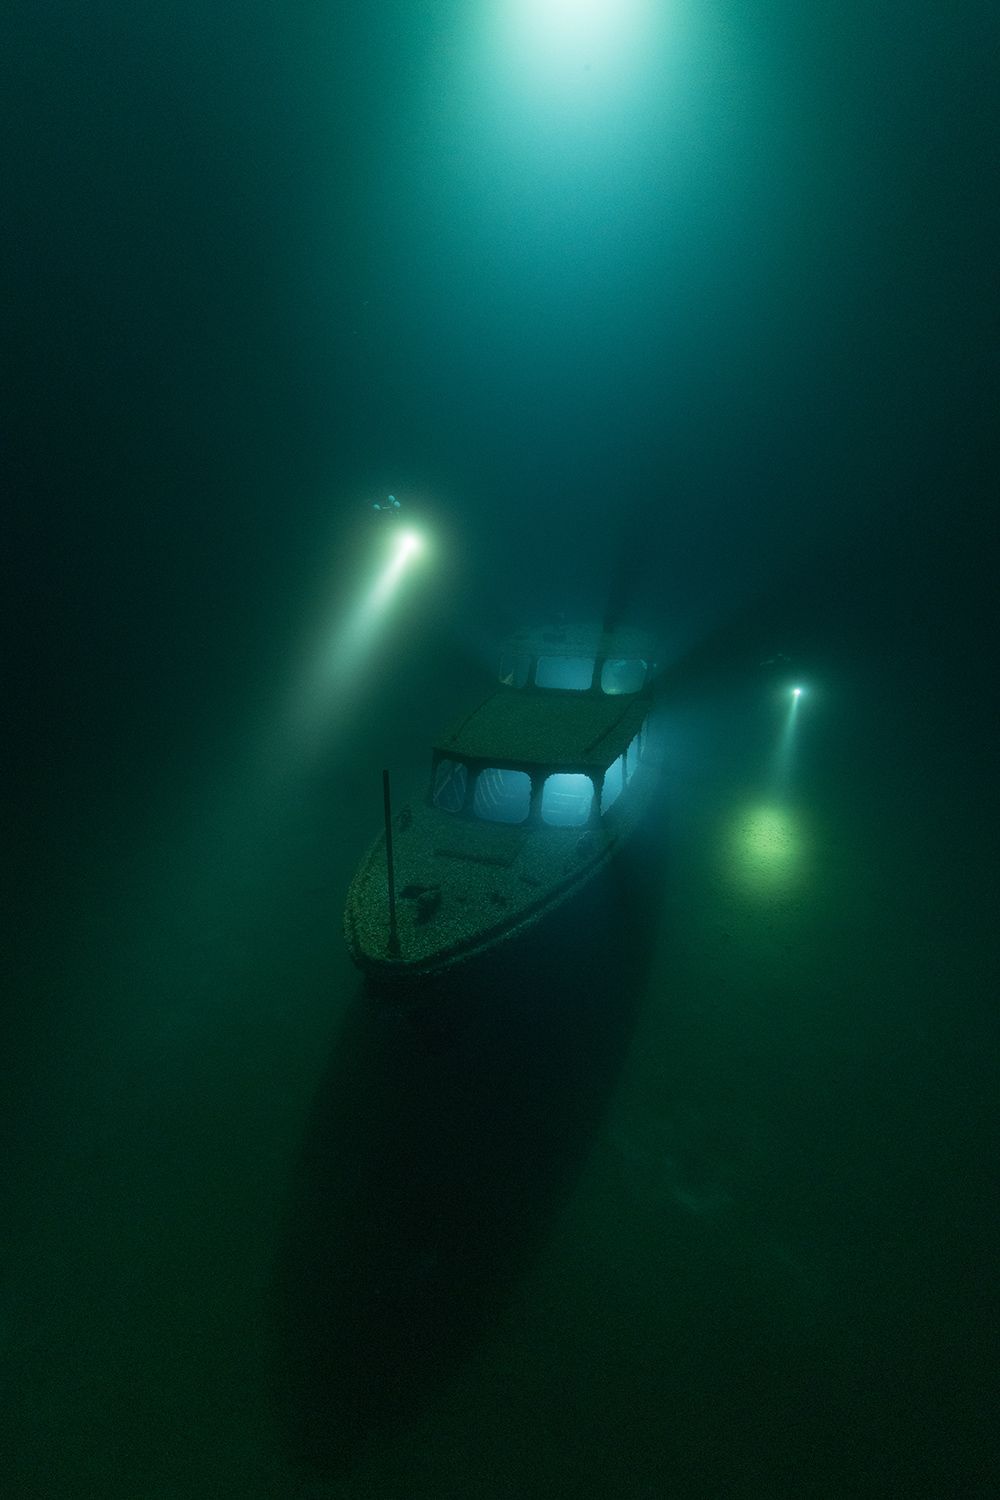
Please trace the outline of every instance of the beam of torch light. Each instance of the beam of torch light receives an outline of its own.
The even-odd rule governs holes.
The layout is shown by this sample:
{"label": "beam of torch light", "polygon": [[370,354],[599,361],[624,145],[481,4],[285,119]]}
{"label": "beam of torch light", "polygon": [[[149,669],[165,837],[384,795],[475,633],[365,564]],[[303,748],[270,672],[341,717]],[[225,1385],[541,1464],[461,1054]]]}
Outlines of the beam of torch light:
{"label": "beam of torch light", "polygon": [[162,834],[150,842],[157,852],[148,872],[155,920],[116,934],[117,952],[139,965],[155,952],[159,969],[178,985],[189,986],[189,976],[178,958],[205,942],[211,931],[214,954],[251,952],[260,936],[260,910],[274,907],[300,833],[305,841],[306,819],[315,816],[315,803],[302,795],[314,764],[328,749],[337,730],[349,731],[359,686],[382,624],[389,624],[394,601],[412,562],[426,549],[423,538],[394,524],[378,539],[388,553],[353,605],[339,614],[329,600],[310,630],[286,700],[277,708],[268,702],[265,721],[249,725],[220,773],[207,772],[199,789],[165,813]]}
{"label": "beam of torch light", "polygon": [[398,535],[391,557],[376,581],[367,600],[362,606],[366,619],[372,618],[385,607],[398,587],[403,574],[409,563],[423,548],[422,540],[417,533],[408,530]]}
{"label": "beam of torch light", "polygon": [[340,665],[335,678],[353,676],[366,649],[373,644],[379,623],[384,618],[397,594],[409,564],[423,549],[422,539],[415,532],[408,530],[395,534],[390,556],[369,590],[332,636],[329,649],[333,662]]}
{"label": "beam of torch light", "polygon": [[374,648],[390,615],[411,565],[426,549],[424,539],[415,530],[393,528],[389,555],[368,587],[338,621],[327,621],[321,625],[319,639],[311,651],[309,665],[295,693],[292,712],[292,733],[312,739],[328,726],[332,717],[346,705],[348,695],[356,688],[367,656]]}
{"label": "beam of torch light", "polygon": [[773,764],[773,788],[779,792],[786,790],[791,777],[798,712],[804,689],[797,685],[790,689],[787,713],[775,753]]}

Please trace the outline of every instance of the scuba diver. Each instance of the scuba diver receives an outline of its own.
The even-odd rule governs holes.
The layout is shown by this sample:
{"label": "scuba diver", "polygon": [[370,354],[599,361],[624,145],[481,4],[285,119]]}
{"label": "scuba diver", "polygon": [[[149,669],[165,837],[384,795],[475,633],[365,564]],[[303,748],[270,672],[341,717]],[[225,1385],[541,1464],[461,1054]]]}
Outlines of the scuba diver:
{"label": "scuba diver", "polygon": [[385,502],[374,502],[371,508],[376,512],[390,519],[398,517],[401,509],[401,505],[394,495],[390,494],[387,498]]}

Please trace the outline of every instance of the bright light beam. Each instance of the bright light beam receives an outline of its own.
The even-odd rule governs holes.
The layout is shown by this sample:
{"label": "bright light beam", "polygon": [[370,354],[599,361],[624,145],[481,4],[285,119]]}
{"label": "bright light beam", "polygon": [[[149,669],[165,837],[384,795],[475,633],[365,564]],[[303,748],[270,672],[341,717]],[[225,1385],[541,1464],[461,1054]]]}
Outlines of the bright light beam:
{"label": "bright light beam", "polygon": [[532,41],[539,49],[563,52],[576,49],[587,50],[608,45],[633,25],[639,7],[634,0],[511,0],[512,20],[526,40]]}
{"label": "bright light beam", "polygon": [[400,533],[394,540],[395,544],[389,561],[377,579],[364,608],[366,616],[371,615],[384,608],[398,587],[403,574],[411,559],[423,550],[423,541],[417,533],[407,530]]}
{"label": "bright light beam", "polygon": [[787,715],[784,722],[774,757],[772,783],[775,792],[783,792],[787,789],[791,776],[796,737],[796,728],[799,708],[803,693],[802,686],[796,686],[790,689]]}
{"label": "bright light beam", "polygon": [[340,673],[353,675],[366,648],[372,644],[380,621],[387,612],[398,591],[409,564],[423,549],[423,543],[418,534],[410,530],[401,530],[393,535],[390,557],[368,592],[334,635],[331,644],[332,655],[339,661]]}
{"label": "bright light beam", "polygon": [[374,648],[391,614],[404,581],[412,565],[426,550],[425,540],[418,532],[393,525],[389,529],[389,554],[373,580],[354,605],[337,621],[326,620],[323,624],[304,677],[295,693],[292,720],[292,733],[315,737],[346,704],[348,693],[355,689],[367,656]]}
{"label": "bright light beam", "polygon": [[649,0],[506,0],[507,43],[526,74],[533,74],[548,87],[588,83],[592,86],[597,76],[617,75],[640,57],[649,28]]}

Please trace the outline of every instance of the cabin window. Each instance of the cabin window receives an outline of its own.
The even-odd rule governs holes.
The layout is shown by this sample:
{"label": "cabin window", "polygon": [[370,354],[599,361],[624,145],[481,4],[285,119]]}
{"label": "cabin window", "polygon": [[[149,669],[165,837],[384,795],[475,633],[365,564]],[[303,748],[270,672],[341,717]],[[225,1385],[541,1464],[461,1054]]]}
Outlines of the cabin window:
{"label": "cabin window", "polygon": [[601,796],[600,808],[602,815],[606,813],[616,801],[624,786],[624,757],[620,756],[605,772]]}
{"label": "cabin window", "polygon": [[530,673],[531,657],[528,653],[507,651],[502,654],[499,669],[499,678],[502,683],[518,688],[522,688],[527,684]]}
{"label": "cabin window", "polygon": [[612,695],[637,693],[642,689],[646,674],[646,662],[640,659],[607,659],[603,665],[601,675],[601,689],[606,694]]}
{"label": "cabin window", "polygon": [[476,780],[473,806],[476,816],[486,820],[514,824],[524,822],[529,815],[531,796],[531,778],[526,772],[491,767],[482,770]]}
{"label": "cabin window", "polygon": [[592,685],[595,663],[595,657],[540,656],[536,664],[535,682],[538,687],[578,691],[587,691]]}
{"label": "cabin window", "polygon": [[640,735],[638,732],[632,740],[629,745],[626,752],[626,773],[628,778],[632,778],[639,763],[640,755]]}
{"label": "cabin window", "polygon": [[543,789],[541,804],[541,815],[544,822],[552,826],[563,827],[581,826],[588,822],[594,797],[594,786],[590,777],[581,773],[556,773],[547,777]]}
{"label": "cabin window", "polygon": [[442,758],[438,763],[435,772],[432,794],[433,806],[454,813],[461,811],[465,803],[468,780],[468,768],[464,762]]}

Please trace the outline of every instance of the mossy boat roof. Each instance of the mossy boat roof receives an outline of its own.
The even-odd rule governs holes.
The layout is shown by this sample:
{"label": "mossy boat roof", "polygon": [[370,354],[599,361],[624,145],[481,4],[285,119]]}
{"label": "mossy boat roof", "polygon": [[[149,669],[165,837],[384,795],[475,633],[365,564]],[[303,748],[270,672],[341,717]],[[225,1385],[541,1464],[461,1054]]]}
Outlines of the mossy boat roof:
{"label": "mossy boat roof", "polygon": [[551,690],[522,690],[502,686],[471,711],[454,721],[434,743],[437,755],[454,756],[496,764],[607,768],[622,754],[640,728],[651,704],[646,693],[625,697],[570,693]]}

